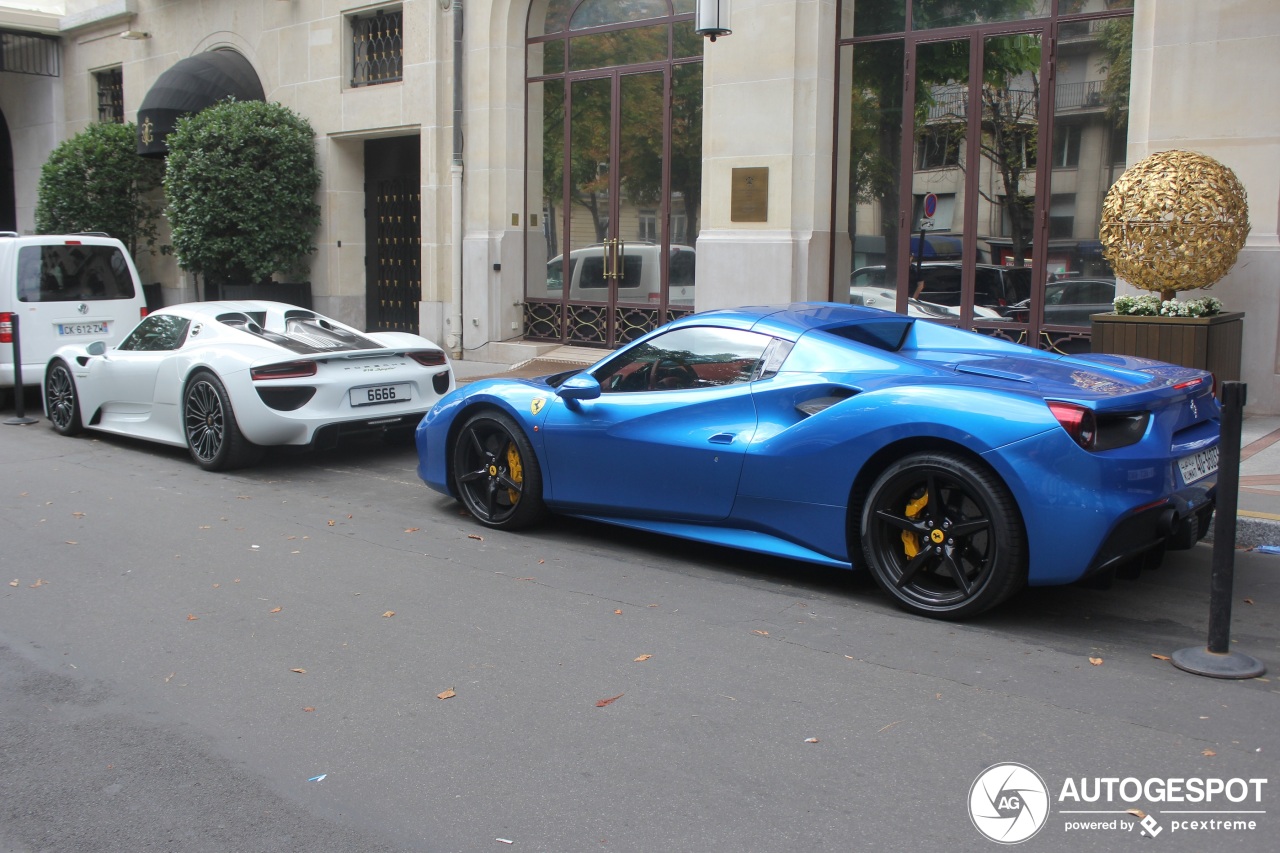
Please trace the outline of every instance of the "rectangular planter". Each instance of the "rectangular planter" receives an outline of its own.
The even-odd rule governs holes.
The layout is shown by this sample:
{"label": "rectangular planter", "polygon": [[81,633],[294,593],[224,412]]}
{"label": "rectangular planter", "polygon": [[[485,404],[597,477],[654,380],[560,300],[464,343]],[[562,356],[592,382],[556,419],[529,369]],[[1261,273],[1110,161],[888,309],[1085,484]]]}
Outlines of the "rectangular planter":
{"label": "rectangular planter", "polygon": [[1212,372],[1217,383],[1240,380],[1244,312],[1228,312],[1206,317],[1172,317],[1119,315],[1112,313],[1092,315],[1092,351],[1144,357]]}

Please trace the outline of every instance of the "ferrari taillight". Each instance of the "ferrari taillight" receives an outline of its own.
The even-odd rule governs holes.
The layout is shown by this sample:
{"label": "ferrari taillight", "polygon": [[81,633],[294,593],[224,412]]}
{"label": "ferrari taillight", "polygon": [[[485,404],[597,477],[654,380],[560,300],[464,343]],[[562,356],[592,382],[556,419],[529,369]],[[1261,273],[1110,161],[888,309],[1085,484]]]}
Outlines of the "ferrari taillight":
{"label": "ferrari taillight", "polygon": [[1145,434],[1150,418],[1150,413],[1123,413],[1096,415],[1091,409],[1075,404],[1058,401],[1048,401],[1047,405],[1061,426],[1079,446],[1088,451],[1103,451],[1131,445],[1140,441]]}
{"label": "ferrari taillight", "polygon": [[1060,424],[1078,445],[1087,450],[1093,450],[1096,437],[1096,422],[1092,411],[1079,405],[1052,401],[1047,404]]}
{"label": "ferrari taillight", "polygon": [[9,312],[0,312],[0,343],[4,343],[11,344],[13,332],[13,315]]}
{"label": "ferrari taillight", "polygon": [[315,361],[305,360],[296,361],[251,368],[251,377],[254,381],[303,378],[316,375],[319,367]]}
{"label": "ferrari taillight", "polygon": [[422,350],[420,351],[412,351],[407,353],[409,357],[419,364],[427,367],[442,366],[446,364],[446,358],[444,353],[439,350]]}

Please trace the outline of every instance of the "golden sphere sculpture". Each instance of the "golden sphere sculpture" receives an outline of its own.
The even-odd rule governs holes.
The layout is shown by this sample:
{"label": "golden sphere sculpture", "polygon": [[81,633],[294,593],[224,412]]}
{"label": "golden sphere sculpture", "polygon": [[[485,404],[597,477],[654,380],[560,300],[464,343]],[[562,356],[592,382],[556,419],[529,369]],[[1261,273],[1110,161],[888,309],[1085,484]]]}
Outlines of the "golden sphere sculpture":
{"label": "golden sphere sculpture", "polygon": [[1100,232],[1103,254],[1117,275],[1141,289],[1160,292],[1163,300],[1173,299],[1177,291],[1210,287],[1224,276],[1234,264],[1250,230],[1245,189],[1232,170],[1209,156],[1182,150],[1170,150],[1152,154],[1125,171],[1112,186],[1104,199]]}

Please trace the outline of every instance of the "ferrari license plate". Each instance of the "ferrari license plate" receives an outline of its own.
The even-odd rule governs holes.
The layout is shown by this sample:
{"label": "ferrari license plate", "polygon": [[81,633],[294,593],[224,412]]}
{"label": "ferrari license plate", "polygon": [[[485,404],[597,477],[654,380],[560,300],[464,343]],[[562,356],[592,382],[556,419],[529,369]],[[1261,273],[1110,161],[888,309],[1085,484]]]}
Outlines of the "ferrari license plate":
{"label": "ferrari license plate", "polygon": [[352,406],[363,406],[408,401],[412,395],[410,383],[399,383],[390,385],[369,386],[351,389],[349,393],[350,401]]}
{"label": "ferrari license plate", "polygon": [[1184,482],[1189,484],[1217,471],[1219,459],[1219,447],[1215,446],[1208,449],[1180,458],[1178,462]]}
{"label": "ferrari license plate", "polygon": [[57,323],[59,336],[71,336],[104,335],[108,333],[109,327],[108,322],[85,322],[81,323]]}

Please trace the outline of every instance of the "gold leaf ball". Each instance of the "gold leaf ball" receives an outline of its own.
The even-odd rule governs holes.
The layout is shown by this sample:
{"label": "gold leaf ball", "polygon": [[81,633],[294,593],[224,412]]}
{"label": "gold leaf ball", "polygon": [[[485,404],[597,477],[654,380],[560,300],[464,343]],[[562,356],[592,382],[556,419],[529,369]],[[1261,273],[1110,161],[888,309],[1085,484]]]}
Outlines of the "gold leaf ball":
{"label": "gold leaf ball", "polygon": [[1166,293],[1210,287],[1232,268],[1250,230],[1245,188],[1231,169],[1207,156],[1191,151],[1171,150],[1150,155],[1130,168],[1112,185],[1104,200],[1100,232],[1103,254],[1117,275],[1141,289]]}

